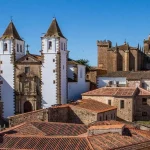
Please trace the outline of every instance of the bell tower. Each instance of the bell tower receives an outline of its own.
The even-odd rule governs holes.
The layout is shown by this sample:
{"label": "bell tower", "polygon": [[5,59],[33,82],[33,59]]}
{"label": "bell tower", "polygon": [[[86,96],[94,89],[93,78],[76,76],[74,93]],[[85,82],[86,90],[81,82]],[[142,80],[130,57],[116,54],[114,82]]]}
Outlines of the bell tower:
{"label": "bell tower", "polygon": [[42,87],[43,103],[43,107],[50,107],[51,105],[58,104],[63,104],[67,103],[67,61],[68,57],[67,44],[67,40],[62,33],[57,22],[56,18],[53,18],[52,22],[46,34],[41,38],[42,42],[42,53],[43,57],[42,76],[42,80],[43,84]]}
{"label": "bell tower", "polygon": [[144,39],[144,53],[148,55],[150,55],[150,35],[149,35],[147,40]]}
{"label": "bell tower", "polygon": [[4,113],[4,117],[6,117],[14,115],[14,103],[15,99],[14,97],[15,93],[14,92],[14,77],[15,71],[14,66],[15,68],[14,62],[25,54],[24,49],[24,42],[20,37],[17,31],[13,22],[11,21],[3,34],[0,38],[0,71],[1,79],[3,83],[1,86],[1,99],[3,103]]}

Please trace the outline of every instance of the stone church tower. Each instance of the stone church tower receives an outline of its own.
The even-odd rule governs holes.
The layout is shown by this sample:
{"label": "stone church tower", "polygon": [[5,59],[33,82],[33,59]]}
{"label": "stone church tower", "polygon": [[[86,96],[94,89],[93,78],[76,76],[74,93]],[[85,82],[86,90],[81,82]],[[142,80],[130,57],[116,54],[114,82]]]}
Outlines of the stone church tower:
{"label": "stone church tower", "polygon": [[44,108],[49,107],[54,104],[63,104],[67,102],[67,59],[68,55],[67,46],[67,40],[63,35],[60,29],[56,19],[54,18],[46,34],[41,38],[42,42],[42,50],[43,62],[41,70],[42,76],[42,96],[43,94],[42,103]]}
{"label": "stone church tower", "polygon": [[25,42],[22,40],[17,31],[12,21],[11,21],[3,34],[0,39],[0,70],[1,80],[3,83],[1,86],[1,91],[0,96],[3,103],[4,115],[4,117],[6,117],[14,115],[14,103],[15,98],[14,89],[14,74],[15,76],[14,67],[14,62],[25,54],[24,50],[24,46]]}

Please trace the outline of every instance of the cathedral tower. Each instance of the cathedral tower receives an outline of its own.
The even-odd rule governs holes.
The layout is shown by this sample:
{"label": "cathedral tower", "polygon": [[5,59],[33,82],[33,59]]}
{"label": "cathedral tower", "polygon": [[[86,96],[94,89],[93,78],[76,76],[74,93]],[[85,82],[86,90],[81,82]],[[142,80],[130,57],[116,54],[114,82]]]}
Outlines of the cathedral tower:
{"label": "cathedral tower", "polygon": [[0,71],[1,79],[3,83],[1,86],[1,91],[0,95],[4,106],[4,117],[6,117],[14,115],[14,73],[15,75],[14,68],[14,64],[15,60],[23,56],[24,54],[24,42],[20,37],[12,21],[11,21],[3,34],[0,39]]}
{"label": "cathedral tower", "polygon": [[67,40],[63,35],[60,29],[56,19],[54,18],[47,32],[42,38],[42,53],[43,57],[42,76],[42,88],[43,102],[43,106],[44,108],[49,107],[54,104],[62,104],[67,103],[67,59],[68,55],[67,46]]}

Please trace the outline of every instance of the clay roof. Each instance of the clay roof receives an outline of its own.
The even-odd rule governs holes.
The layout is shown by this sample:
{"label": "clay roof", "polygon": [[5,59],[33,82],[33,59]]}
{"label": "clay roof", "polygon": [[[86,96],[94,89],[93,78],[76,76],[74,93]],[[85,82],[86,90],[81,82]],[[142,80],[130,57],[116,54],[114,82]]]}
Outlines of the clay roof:
{"label": "clay roof", "polygon": [[136,88],[132,87],[104,87],[102,88],[101,88],[87,92],[82,94],[84,96],[88,95],[91,96],[89,95],[94,96],[125,96],[123,97],[128,96],[126,97],[131,96],[129,97],[133,96],[136,90]]}
{"label": "clay roof", "polygon": [[105,104],[92,99],[81,99],[83,100],[78,100],[77,102],[69,104],[70,107],[76,107],[89,110],[90,111],[98,113],[104,112],[112,110],[117,109],[116,107]]}
{"label": "clay roof", "polygon": [[15,26],[12,21],[11,21],[3,34],[1,38],[4,39],[8,38],[12,38],[20,40],[22,40],[19,34],[18,33],[16,28],[15,27]]}
{"label": "clay roof", "polygon": [[62,33],[57,22],[56,18],[54,18],[48,30],[47,31],[47,32],[44,37],[60,37],[65,38]]}
{"label": "clay roof", "polygon": [[140,91],[141,92],[137,95],[144,96],[150,96],[150,91],[148,91],[142,88],[138,87],[138,88]]}
{"label": "clay roof", "polygon": [[127,80],[135,80],[146,79],[150,79],[150,71],[139,71],[135,72],[132,72],[127,75]]}
{"label": "clay roof", "polygon": [[[65,125],[65,123],[48,123],[47,121],[43,127],[43,122],[33,122],[29,123],[25,123],[21,125],[11,128],[6,131],[0,132],[0,149],[50,149],[63,150],[61,149],[74,150],[110,150],[114,149],[121,150],[126,150],[133,149],[135,150],[142,149],[150,147],[150,131],[144,131],[137,129],[134,127],[130,127],[126,126],[123,130],[123,135],[121,135],[117,133],[110,133],[110,132],[102,134],[90,136],[87,135],[89,134],[84,134],[77,136],[63,136],[59,133],[63,132],[61,129],[56,131],[58,135],[43,135],[43,132],[44,131],[38,133],[40,134],[34,135],[30,134],[31,130],[33,130],[33,126],[37,126],[38,130],[44,130],[46,129],[43,129],[46,128],[50,128],[45,125],[53,124],[57,125],[52,128],[55,129],[58,124],[62,125],[63,124]],[[97,127],[102,125],[105,129],[108,128],[113,125],[119,127],[123,124],[117,121],[102,121],[100,124],[100,120],[97,125]],[[74,130],[75,125],[76,126],[84,126],[82,125],[74,124],[71,128],[65,127],[65,131],[68,128],[69,132],[73,132],[70,130]],[[24,128],[28,128],[29,132],[25,132],[28,134],[21,134],[25,131],[24,129]],[[19,131],[20,129],[20,134],[16,134],[16,131]],[[47,129],[44,132],[49,132]],[[13,132],[8,132],[9,130]],[[106,125],[106,127],[103,126]],[[94,126],[96,125],[95,123]]]}
{"label": "clay roof", "polygon": [[136,72],[132,71],[117,71],[115,72],[108,73],[100,76],[103,77],[126,77],[128,81],[129,80],[135,80],[146,79],[150,79],[150,71],[134,71]]}
{"label": "clay roof", "polygon": [[0,134],[5,135],[3,134],[24,135],[28,135],[51,136],[77,136],[81,134],[86,133],[87,129],[87,127],[83,124],[64,123],[52,122],[42,122],[38,121],[36,122],[31,122],[23,123],[17,126],[11,128],[0,133]]}
{"label": "clay roof", "polygon": [[131,72],[129,71],[118,71],[114,72],[111,72],[100,76],[103,77],[127,77],[127,75]]}
{"label": "clay roof", "polygon": [[74,60],[70,60],[72,61],[68,61],[68,65],[82,65],[78,63]]}

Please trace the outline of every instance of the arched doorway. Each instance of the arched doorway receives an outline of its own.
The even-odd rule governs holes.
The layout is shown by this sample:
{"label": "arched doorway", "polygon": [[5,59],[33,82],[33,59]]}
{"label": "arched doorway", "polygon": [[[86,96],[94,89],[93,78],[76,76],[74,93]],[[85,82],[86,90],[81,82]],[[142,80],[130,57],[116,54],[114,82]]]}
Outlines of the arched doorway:
{"label": "arched doorway", "polygon": [[24,104],[24,113],[32,111],[32,104],[28,101],[27,100]]}

